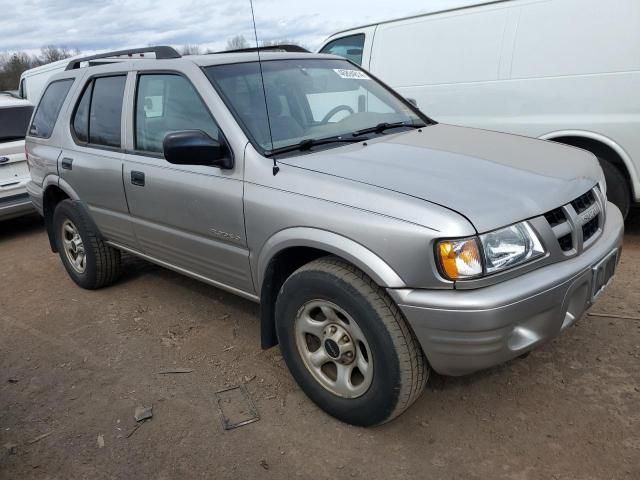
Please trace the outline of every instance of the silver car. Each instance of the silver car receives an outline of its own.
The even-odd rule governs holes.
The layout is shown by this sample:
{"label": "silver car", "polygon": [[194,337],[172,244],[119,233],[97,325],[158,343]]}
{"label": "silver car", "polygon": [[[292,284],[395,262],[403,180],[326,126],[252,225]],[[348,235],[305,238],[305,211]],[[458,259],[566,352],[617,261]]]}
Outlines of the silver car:
{"label": "silver car", "polygon": [[295,380],[314,402],[336,418],[359,426],[386,423],[406,410],[421,394],[431,370],[448,375],[462,375],[516,358],[554,337],[577,321],[611,281],[620,255],[624,224],[619,210],[606,200],[606,187],[597,158],[583,150],[518,136],[438,124],[368,73],[341,57],[297,52],[241,52],[183,57],[167,46],[129,51],[149,53],[145,59],[98,66],[76,59],[50,81],[30,124],[27,148],[32,180],[27,187],[34,203],[44,217],[52,250],[58,252],[70,276],[81,288],[96,289],[114,282],[120,270],[120,254],[125,251],[259,303],[262,348],[278,345]]}

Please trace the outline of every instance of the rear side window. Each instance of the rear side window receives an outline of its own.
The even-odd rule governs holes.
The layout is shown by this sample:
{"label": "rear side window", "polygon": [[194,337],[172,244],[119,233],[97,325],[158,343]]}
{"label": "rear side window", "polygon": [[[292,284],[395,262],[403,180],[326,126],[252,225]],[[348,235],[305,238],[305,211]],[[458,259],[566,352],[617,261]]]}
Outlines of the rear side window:
{"label": "rear side window", "polygon": [[121,144],[121,118],[126,76],[120,74],[119,76],[99,77],[91,80],[85,89],[76,107],[72,122],[72,128],[76,141],[80,143],[87,143],[93,145],[119,148]]}
{"label": "rear side window", "polygon": [[358,65],[362,65],[362,60],[365,37],[363,33],[340,38],[332,41],[323,47],[320,53],[332,54],[341,56],[349,60]]}
{"label": "rear side window", "polygon": [[50,83],[47,87],[39,103],[33,120],[29,129],[29,135],[41,138],[49,138],[52,133],[61,108],[73,83],[74,79],[65,79]]}
{"label": "rear side window", "polygon": [[222,141],[218,127],[201,98],[188,80],[180,75],[170,74],[144,74],[139,76],[136,99],[135,138],[136,149],[144,152],[162,153],[164,138],[168,132],[186,130],[201,130],[215,140]]}

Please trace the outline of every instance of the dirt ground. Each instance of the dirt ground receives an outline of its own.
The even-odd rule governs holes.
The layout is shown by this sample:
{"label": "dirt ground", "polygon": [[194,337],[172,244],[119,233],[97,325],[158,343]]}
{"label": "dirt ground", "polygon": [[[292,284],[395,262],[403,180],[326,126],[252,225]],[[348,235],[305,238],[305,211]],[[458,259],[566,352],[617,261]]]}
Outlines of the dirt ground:
{"label": "dirt ground", "polygon": [[[384,426],[366,430],[341,424],[316,408],[293,383],[277,349],[260,350],[257,305],[134,258],[126,258],[125,275],[115,286],[97,291],[83,291],[71,282],[58,257],[50,252],[42,224],[37,216],[0,223],[0,479],[112,479],[341,478],[528,479],[640,479],[640,320],[587,316],[555,340],[520,360],[463,378],[432,376],[424,395],[403,416]],[[624,252],[616,280],[591,312],[640,317],[640,212],[628,224]],[[260,414],[260,421],[227,432],[222,428],[215,393],[223,388],[244,383]],[[153,405],[153,417],[135,430],[134,409]],[[191,373],[161,375],[157,372],[169,368],[194,369]]]}

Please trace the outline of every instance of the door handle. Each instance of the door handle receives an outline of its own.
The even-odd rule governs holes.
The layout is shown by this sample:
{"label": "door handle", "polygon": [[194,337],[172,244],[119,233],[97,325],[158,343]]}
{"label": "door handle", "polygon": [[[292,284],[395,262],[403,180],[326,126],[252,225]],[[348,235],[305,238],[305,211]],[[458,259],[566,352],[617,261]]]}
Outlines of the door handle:
{"label": "door handle", "polygon": [[9,158],[4,156],[3,156],[1,157],[0,158],[0,164],[8,163],[9,162]]}
{"label": "door handle", "polygon": [[144,172],[136,171],[131,171],[131,183],[134,185],[140,186],[144,186],[145,184],[145,176]]}
{"label": "door handle", "polygon": [[74,159],[66,157],[61,160],[61,167],[64,169],[68,170],[72,170],[72,166],[73,160]]}

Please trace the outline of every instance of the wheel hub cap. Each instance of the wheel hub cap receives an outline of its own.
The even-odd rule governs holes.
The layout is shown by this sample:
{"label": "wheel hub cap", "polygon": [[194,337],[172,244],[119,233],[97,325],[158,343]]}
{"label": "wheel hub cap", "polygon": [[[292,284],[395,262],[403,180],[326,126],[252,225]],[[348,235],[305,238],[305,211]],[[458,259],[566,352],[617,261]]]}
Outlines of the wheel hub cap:
{"label": "wheel hub cap", "polygon": [[346,398],[356,398],[364,394],[370,386],[373,378],[373,361],[368,342],[355,320],[345,311],[331,302],[324,300],[312,300],[303,305],[298,312],[295,322],[295,332],[298,351],[305,366],[319,384],[335,395]]}
{"label": "wheel hub cap", "polygon": [[68,219],[62,223],[61,235],[64,252],[72,268],[79,273],[84,273],[86,266],[86,255],[82,239],[76,226]]}
{"label": "wheel hub cap", "polygon": [[353,342],[346,329],[337,324],[331,324],[323,331],[324,339],[324,347],[326,352],[331,358],[339,361],[340,363],[345,364],[351,363],[355,359],[356,351]]}

